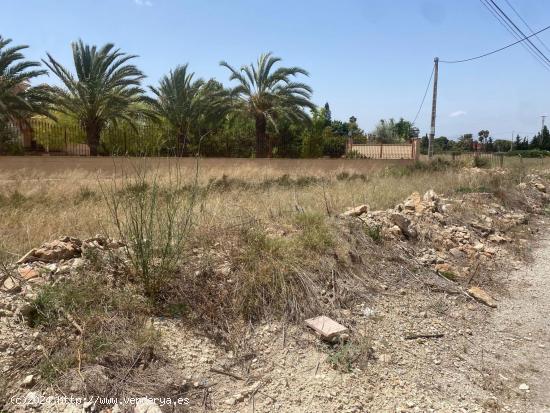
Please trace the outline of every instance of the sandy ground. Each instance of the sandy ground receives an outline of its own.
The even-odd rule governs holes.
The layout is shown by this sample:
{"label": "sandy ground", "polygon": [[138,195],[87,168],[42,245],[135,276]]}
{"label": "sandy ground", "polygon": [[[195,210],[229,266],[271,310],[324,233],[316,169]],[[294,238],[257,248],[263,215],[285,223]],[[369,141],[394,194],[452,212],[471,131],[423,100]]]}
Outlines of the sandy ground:
{"label": "sandy ground", "polygon": [[[522,265],[520,269],[500,275],[507,278],[503,282],[509,286],[510,296],[501,300],[498,307],[490,319],[485,332],[477,341],[488,350],[487,365],[492,366],[497,374],[492,378],[501,384],[501,392],[502,402],[508,403],[519,412],[550,412],[550,239],[546,236],[535,250],[532,263]],[[526,384],[530,390],[519,390],[521,384]]]}

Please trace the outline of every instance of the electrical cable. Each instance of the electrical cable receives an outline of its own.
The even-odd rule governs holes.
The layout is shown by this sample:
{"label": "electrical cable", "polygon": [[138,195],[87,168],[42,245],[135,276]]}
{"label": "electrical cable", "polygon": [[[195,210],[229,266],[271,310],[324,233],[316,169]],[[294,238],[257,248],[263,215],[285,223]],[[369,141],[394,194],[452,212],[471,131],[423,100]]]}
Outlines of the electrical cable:
{"label": "electrical cable", "polygon": [[[515,29],[521,36],[525,37],[525,34],[498,5],[494,0],[489,0],[496,9],[498,10],[499,14],[503,16]],[[547,63],[550,63],[550,61],[546,55],[536,46],[533,43],[530,39],[526,39],[529,45],[533,47],[544,59]]]}
{"label": "electrical cable", "polygon": [[467,62],[485,57],[499,52],[509,48],[522,42],[528,38],[532,37],[545,31],[550,29],[550,26],[548,26],[536,32],[531,35],[521,39],[517,41],[500,48],[484,54],[470,58],[459,60],[447,61],[449,60],[439,60],[439,62],[444,63],[450,64]]}
{"label": "electrical cable", "polygon": [[419,115],[425,101],[430,85],[432,81],[435,69],[435,64],[432,68],[432,71],[425,91],[420,106],[412,123],[414,125]]}
{"label": "electrical cable", "polygon": [[[508,22],[499,12],[497,8],[487,0],[480,0],[480,1],[503,27],[514,37],[519,40],[527,36],[524,35],[519,35],[514,29],[513,25]],[[527,43],[521,43],[522,47],[523,47],[540,63],[548,70],[550,67],[546,61],[535,50]]]}
{"label": "electrical cable", "polygon": [[[505,1],[512,10],[525,25],[530,31],[532,33],[534,33],[534,31],[531,27],[522,17],[519,13],[513,6],[510,2],[509,0],[505,0]],[[550,48],[537,36],[535,36],[542,46],[549,52],[550,52]]]}

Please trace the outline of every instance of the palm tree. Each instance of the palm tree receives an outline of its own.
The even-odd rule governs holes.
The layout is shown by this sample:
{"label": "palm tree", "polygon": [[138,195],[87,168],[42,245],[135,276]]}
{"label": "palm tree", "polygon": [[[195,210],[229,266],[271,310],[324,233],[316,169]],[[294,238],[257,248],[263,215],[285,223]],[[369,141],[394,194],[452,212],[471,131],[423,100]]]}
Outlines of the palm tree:
{"label": "palm tree", "polygon": [[252,64],[244,66],[237,70],[225,62],[220,62],[221,66],[228,68],[231,72],[230,80],[236,80],[240,83],[232,90],[237,102],[237,108],[246,112],[254,118],[256,127],[256,157],[264,157],[270,154],[266,131],[269,122],[276,127],[277,119],[286,118],[292,121],[304,121],[309,120],[309,116],[305,113],[304,108],[315,108],[314,104],[310,101],[312,90],[307,84],[295,82],[290,79],[300,74],[308,76],[308,72],[298,67],[280,67],[272,71],[276,63],[281,62],[280,58],[272,56],[272,52],[260,55],[256,65]]}
{"label": "palm tree", "polygon": [[50,99],[47,87],[43,85],[30,87],[30,80],[47,73],[45,70],[37,69],[41,66],[39,62],[25,61],[23,55],[20,51],[29,47],[24,45],[8,47],[12,40],[0,36],[0,122],[5,123],[12,122],[21,124],[27,122],[33,114],[49,115],[48,106]]}
{"label": "palm tree", "polygon": [[149,87],[156,98],[148,100],[157,115],[166,120],[175,134],[178,148],[178,153],[182,154],[194,132],[200,134],[203,128],[214,121],[222,119],[228,107],[229,93],[224,90],[222,85],[212,79],[206,82],[202,79],[194,79],[195,73],[188,71],[188,64],[177,67],[161,79],[158,87]]}
{"label": "palm tree", "polygon": [[59,110],[72,116],[78,120],[85,132],[91,155],[97,155],[102,131],[109,125],[114,125],[123,120],[134,126],[135,117],[148,114],[144,106],[139,104],[144,101],[143,90],[140,86],[144,75],[137,67],[126,62],[138,56],[123,53],[112,44],[107,44],[99,49],[95,46],[86,45],[80,40],[72,44],[73,58],[76,71],[76,76],[58,62],[49,54],[44,62],[53,73],[62,81],[64,88],[58,87],[52,87]]}

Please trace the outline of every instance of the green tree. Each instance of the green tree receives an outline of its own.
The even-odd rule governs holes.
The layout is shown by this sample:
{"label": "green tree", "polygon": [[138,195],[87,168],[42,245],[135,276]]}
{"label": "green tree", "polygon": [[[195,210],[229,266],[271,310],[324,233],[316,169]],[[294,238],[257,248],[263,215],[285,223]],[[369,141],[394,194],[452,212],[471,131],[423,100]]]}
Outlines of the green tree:
{"label": "green tree", "polygon": [[180,152],[184,151],[194,132],[200,134],[205,129],[209,129],[211,123],[215,120],[222,119],[229,106],[228,94],[220,83],[213,80],[206,82],[202,79],[194,79],[195,73],[188,71],[188,64],[177,67],[161,79],[158,87],[149,87],[154,96],[154,99],[147,99],[153,109],[158,116],[166,120],[176,138]]}
{"label": "green tree", "polygon": [[307,158],[313,158],[322,156],[325,138],[332,135],[330,127],[325,127],[326,113],[326,108],[312,109],[312,119],[311,126],[304,131],[302,143],[302,157]]}
{"label": "green tree", "polygon": [[[35,114],[49,115],[49,105],[51,102],[51,97],[46,86],[42,85],[31,87],[29,81],[48,72],[39,68],[41,63],[24,60],[24,55],[20,52],[29,47],[25,45],[13,46],[9,46],[12,40],[0,36],[0,122],[4,124],[8,122],[18,123],[23,122],[27,122],[30,117]],[[2,129],[8,130],[8,127]]]}
{"label": "green tree", "polygon": [[140,116],[150,114],[140,103],[144,101],[143,91],[140,85],[144,76],[136,66],[126,63],[137,56],[123,53],[118,49],[114,49],[114,45],[109,43],[99,49],[95,46],[86,45],[80,40],[72,44],[73,59],[76,75],[74,75],[57,61],[48,53],[48,59],[43,61],[48,67],[61,81],[64,87],[51,87],[59,110],[72,116],[78,120],[85,132],[91,155],[97,155],[102,131],[108,126],[123,120],[132,125],[135,119]]}
{"label": "green tree", "polygon": [[522,145],[522,141],[519,135],[520,134],[518,134],[515,139],[514,144],[514,149],[516,150],[520,150]]}
{"label": "green tree", "polygon": [[332,122],[332,116],[329,104],[327,101],[324,106],[325,112],[325,127],[330,126],[331,126]]}
{"label": "green tree", "polygon": [[465,151],[472,151],[474,142],[472,134],[464,134],[460,137],[459,137],[457,146],[462,150]]}
{"label": "green tree", "polygon": [[234,68],[226,62],[219,63],[231,71],[230,80],[235,80],[240,83],[232,90],[236,100],[235,109],[248,113],[255,121],[256,151],[256,157],[264,157],[271,154],[268,141],[267,130],[268,122],[276,127],[276,122],[281,119],[288,119],[292,121],[308,121],[309,117],[303,109],[308,108],[315,109],[311,99],[312,89],[304,83],[292,81],[292,78],[300,74],[308,77],[308,72],[298,67],[280,67],[274,70],[274,66],[282,59],[274,57],[271,53],[261,54],[256,64],[245,65],[238,69]]}
{"label": "green tree", "polygon": [[340,121],[338,120],[333,120],[331,124],[331,128],[334,135],[342,136],[346,136],[347,138],[349,131],[349,123]]}
{"label": "green tree", "polygon": [[399,141],[405,141],[411,138],[412,133],[413,129],[412,122],[403,119],[403,118],[399,118],[401,119],[394,125],[395,133],[396,136]]}
{"label": "green tree", "polygon": [[[487,130],[482,130],[478,132],[478,140],[481,145],[482,148],[485,146],[483,145],[487,143],[490,136],[490,132]],[[486,146],[485,149],[487,149]]]}
{"label": "green tree", "polygon": [[550,133],[547,126],[545,125],[542,130],[542,131],[538,133],[536,139],[534,139],[534,141],[539,149],[546,150],[550,150]]}
{"label": "green tree", "polygon": [[393,118],[387,120],[381,119],[377,126],[375,127],[374,134],[377,140],[378,141],[384,143],[392,143],[400,140],[401,139],[397,134],[396,128],[395,126],[395,122]]}

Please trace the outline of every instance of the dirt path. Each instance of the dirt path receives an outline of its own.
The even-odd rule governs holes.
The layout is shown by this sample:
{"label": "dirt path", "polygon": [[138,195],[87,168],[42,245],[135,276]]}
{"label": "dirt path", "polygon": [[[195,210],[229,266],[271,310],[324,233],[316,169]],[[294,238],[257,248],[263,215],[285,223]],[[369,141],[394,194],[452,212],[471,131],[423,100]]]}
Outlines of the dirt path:
{"label": "dirt path", "polygon": [[[534,252],[532,262],[518,269],[502,275],[508,278],[503,282],[510,287],[510,296],[501,300],[489,322],[486,336],[480,342],[490,355],[486,362],[494,367],[491,374],[498,394],[502,397],[501,403],[523,412],[550,412],[550,239],[544,239]],[[527,391],[525,384],[529,387]]]}

